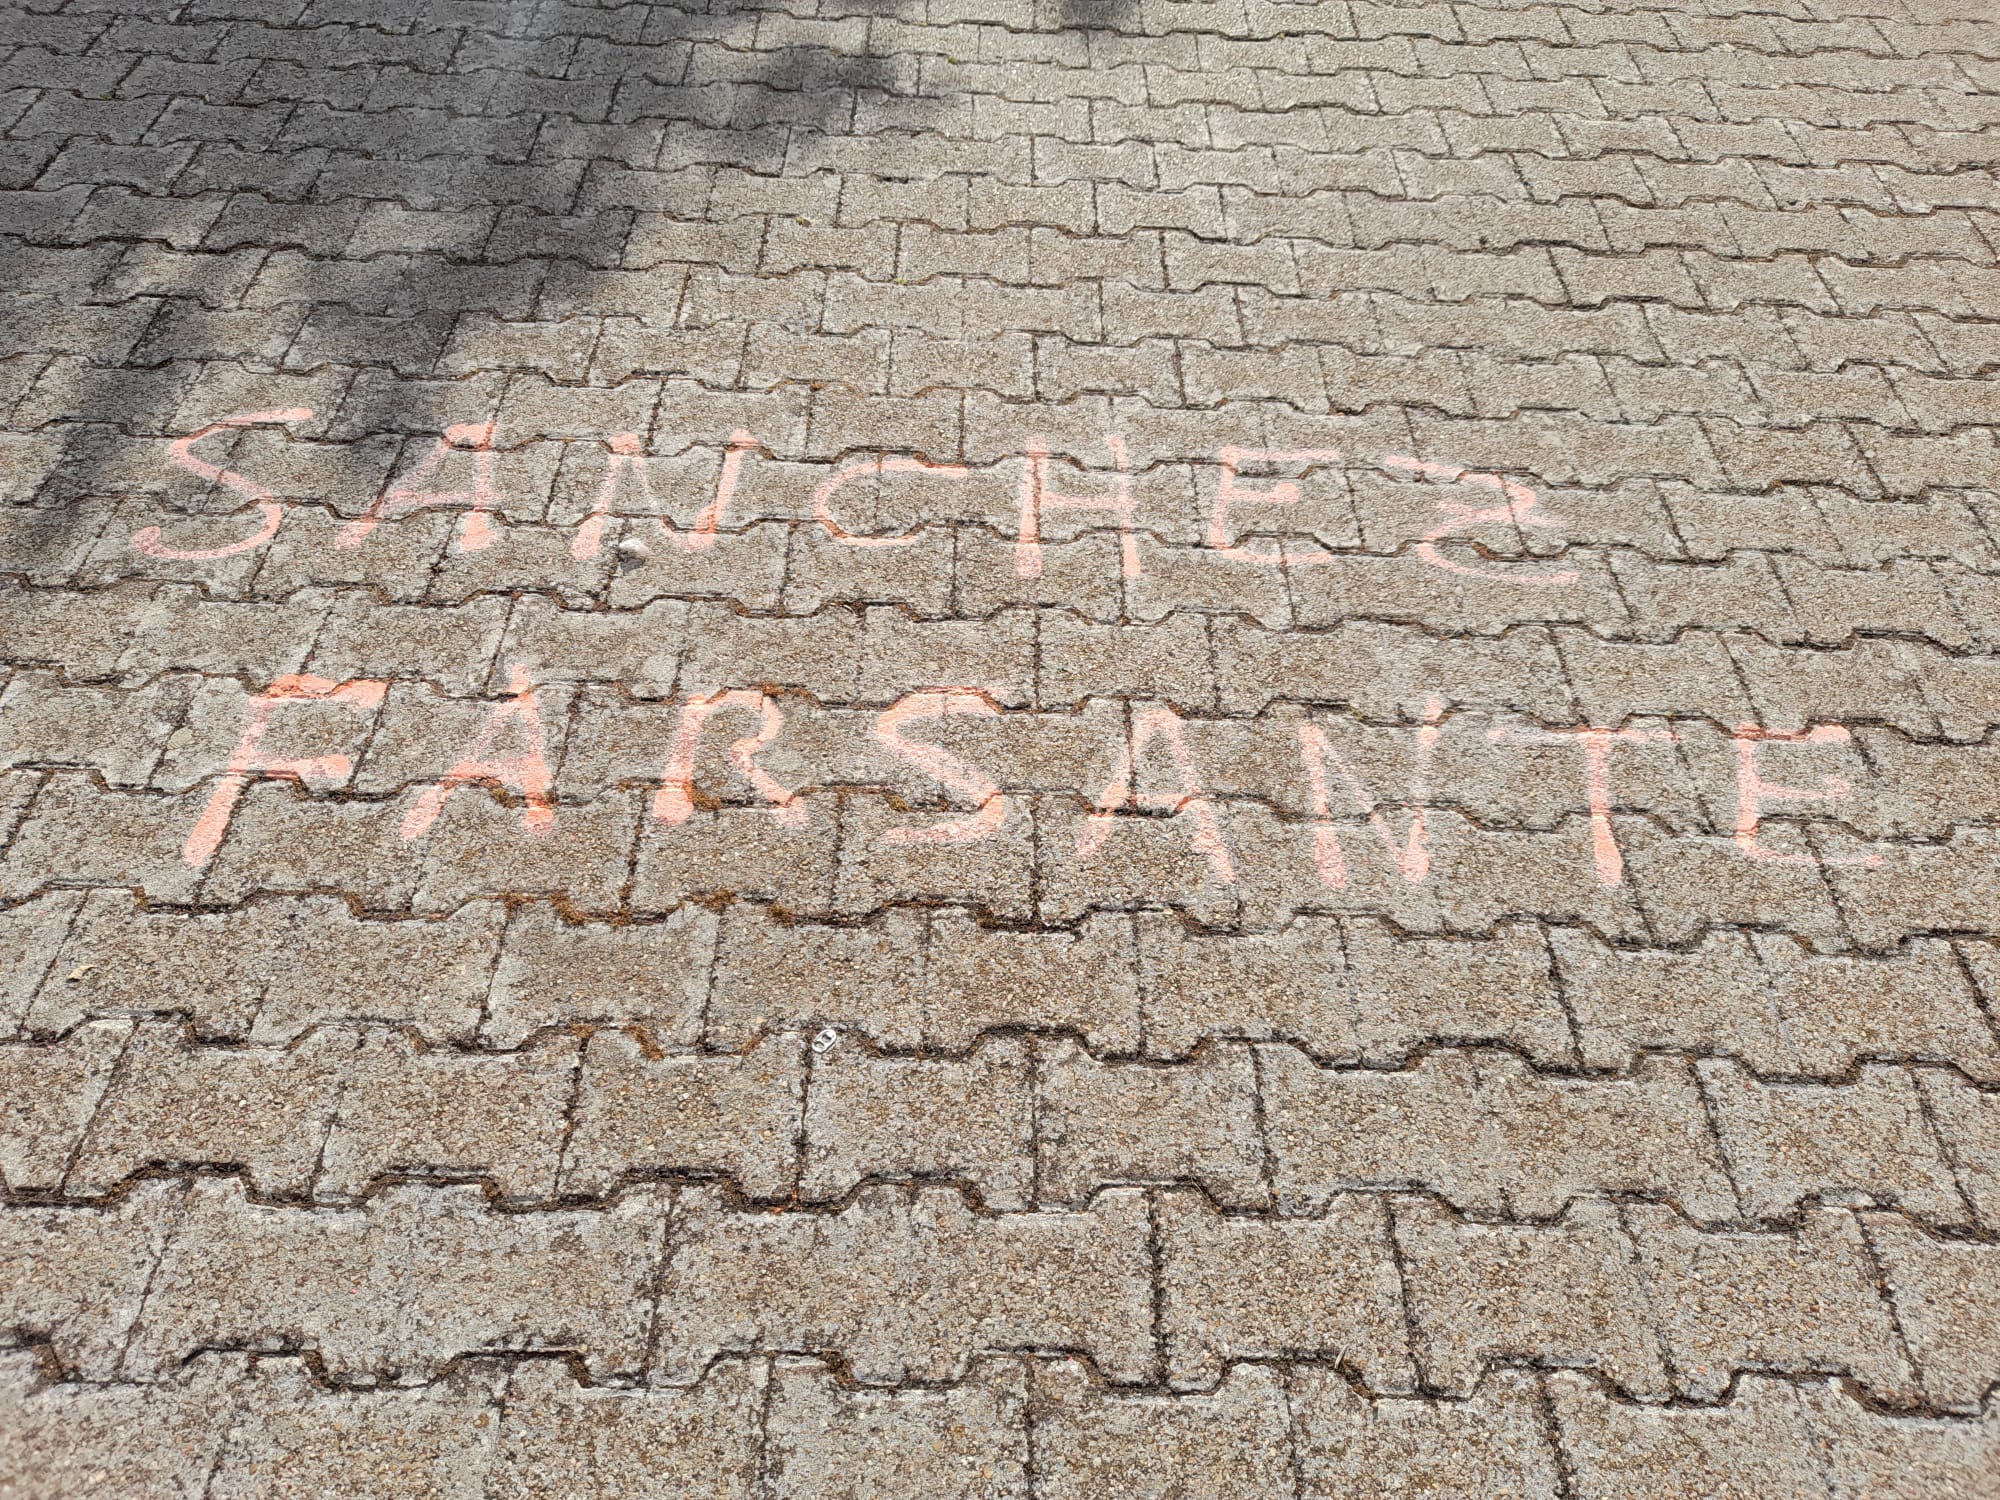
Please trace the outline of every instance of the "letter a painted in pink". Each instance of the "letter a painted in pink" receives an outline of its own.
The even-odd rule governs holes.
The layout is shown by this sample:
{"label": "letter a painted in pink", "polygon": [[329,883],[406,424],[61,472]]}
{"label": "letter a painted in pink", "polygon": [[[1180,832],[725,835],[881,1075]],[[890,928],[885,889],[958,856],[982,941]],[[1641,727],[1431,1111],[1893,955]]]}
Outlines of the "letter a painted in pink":
{"label": "letter a painted in pink", "polygon": [[[1192,816],[1196,825],[1190,847],[1207,858],[1218,880],[1227,885],[1235,881],[1233,862],[1210,798],[1206,795],[1185,739],[1183,721],[1171,709],[1161,706],[1141,711],[1135,718],[1130,736],[1121,748],[1113,774],[1080,831],[1076,846],[1079,859],[1097,856],[1113,829],[1114,814],[1130,806]],[[1157,738],[1165,741],[1180,784],[1178,793],[1136,792],[1134,784],[1137,762],[1149,744]]]}

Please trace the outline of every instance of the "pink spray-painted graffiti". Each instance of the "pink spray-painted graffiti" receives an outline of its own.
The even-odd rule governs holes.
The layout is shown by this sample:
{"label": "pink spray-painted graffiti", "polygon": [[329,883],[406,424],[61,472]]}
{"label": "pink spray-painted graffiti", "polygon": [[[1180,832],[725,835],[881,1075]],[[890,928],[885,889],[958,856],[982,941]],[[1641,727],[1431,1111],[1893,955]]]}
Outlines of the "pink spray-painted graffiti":
{"label": "pink spray-painted graffiti", "polygon": [[1018,535],[1015,551],[1017,577],[1034,578],[1042,577],[1042,519],[1048,511],[1101,511],[1115,519],[1120,535],[1121,575],[1131,578],[1142,573],[1136,533],[1136,504],[1132,493],[1129,457],[1124,441],[1116,436],[1106,437],[1116,468],[1113,492],[1108,496],[1082,497],[1063,494],[1048,486],[1050,450],[1040,442],[1029,444],[1020,489]]}
{"label": "pink spray-painted graffiti", "polygon": [[308,407],[242,413],[227,417],[173,442],[169,447],[169,459],[177,466],[210,483],[217,483],[253,502],[259,518],[259,528],[249,536],[218,547],[179,549],[165,545],[161,526],[144,527],[132,536],[132,547],[146,555],[164,559],[191,560],[214,560],[252,552],[273,540],[281,527],[285,511],[273,493],[248,477],[193,456],[193,445],[219,433],[267,423],[290,423],[309,420],[314,412]]}
{"label": "pink spray-painted graffiti", "polygon": [[[501,502],[495,479],[494,426],[489,424],[459,424],[446,429],[431,451],[403,481],[386,489],[362,516],[349,524],[336,539],[336,546],[347,549],[361,545],[383,520],[400,512],[433,507],[467,507],[467,513],[458,530],[455,546],[463,553],[484,550],[498,539],[490,518]],[[420,488],[459,450],[470,450],[474,456],[474,481],[472,489],[442,491]]]}
{"label": "pink spray-painted graffiti", "polygon": [[570,550],[574,558],[587,561],[600,553],[603,533],[624,481],[634,482],[650,511],[659,518],[671,542],[683,552],[701,552],[713,547],[740,483],[746,457],[761,447],[753,435],[738,429],[725,447],[714,494],[687,531],[676,530],[665,518],[644,459],[643,441],[636,433],[616,433],[609,439],[610,459],[594,508],[579,525]]}
{"label": "pink spray-painted graffiti", "polygon": [[710,719],[731,709],[754,713],[759,724],[755,732],[734,741],[727,752],[731,765],[771,806],[778,823],[796,827],[806,820],[807,812],[794,793],[780,784],[756,760],[757,755],[776,739],[783,726],[783,714],[775,700],[763,692],[738,689],[692,699],[682,713],[679,729],[652,803],[652,817],[671,827],[685,822],[695,812],[694,762],[700,735]]}
{"label": "pink spray-painted graffiti", "polygon": [[886,845],[950,844],[978,842],[998,832],[1006,820],[1009,804],[996,781],[958,756],[937,746],[906,738],[902,732],[906,724],[948,716],[997,716],[1001,711],[982,693],[966,688],[914,692],[881,715],[876,724],[874,735],[881,745],[975,805],[978,810],[960,819],[942,821],[923,828],[888,829],[879,840]]}
{"label": "pink spray-painted graffiti", "polygon": [[1575,743],[1582,752],[1587,806],[1591,830],[1595,870],[1600,883],[1609,887],[1622,883],[1624,862],[1614,836],[1611,818],[1610,783],[1611,751],[1617,745],[1668,742],[1672,737],[1670,731],[1633,727],[1617,729],[1590,727],[1522,730],[1495,726],[1488,734],[1497,741],[1509,740],[1549,744]]}
{"label": "pink spray-painted graffiti", "polygon": [[[494,706],[474,741],[440,781],[424,789],[401,823],[400,836],[408,842],[423,837],[440,816],[448,799],[461,787],[473,785],[517,792],[524,798],[524,823],[530,834],[545,835],[554,829],[553,780],[546,758],[546,741],[535,690],[526,671],[517,667],[510,675],[510,697]],[[495,744],[510,728],[518,732],[524,747],[516,754],[494,756]]]}
{"label": "pink spray-painted graffiti", "polygon": [[[1736,844],[1746,856],[1759,862],[1808,865],[1821,862],[1813,855],[1769,849],[1758,838],[1765,808],[1771,804],[1845,801],[1854,791],[1845,777],[1828,776],[1820,789],[1804,789],[1766,781],[1760,772],[1759,755],[1762,746],[1771,742],[1816,745],[1844,745],[1852,739],[1851,732],[1842,725],[1819,725],[1799,734],[1777,734],[1754,725],[1739,725],[1733,735],[1737,764],[1738,812],[1735,833]],[[1879,866],[1882,856],[1872,854],[1829,856],[1827,862]]]}
{"label": "pink spray-painted graffiti", "polygon": [[243,728],[223,775],[183,846],[184,861],[197,867],[206,865],[220,845],[237,804],[251,780],[261,776],[333,783],[346,779],[352,772],[351,758],[339,752],[305,757],[264,757],[260,752],[275,711],[284,704],[315,701],[338,703],[370,715],[381,706],[388,684],[377,679],[336,682],[312,675],[296,674],[280,678],[250,703]]}
{"label": "pink spray-painted graffiti", "polygon": [[879,478],[888,473],[920,473],[945,478],[962,479],[971,472],[965,467],[933,464],[918,458],[876,457],[851,462],[838,470],[815,491],[811,501],[814,518],[833,539],[858,547],[899,547],[917,544],[917,535],[883,536],[856,535],[847,531],[832,514],[831,504],[833,497],[848,484],[869,477]]}
{"label": "pink spray-painted graffiti", "polygon": [[[1351,855],[1341,840],[1343,823],[1373,835],[1396,878],[1413,887],[1434,880],[1432,765],[1453,708],[1433,694],[1413,725],[1408,794],[1390,805],[1318,722],[1292,724],[1305,816],[1298,825],[1320,883],[1335,891],[1349,886]],[[1162,818],[1184,829],[1188,848],[1224,887],[1240,880],[1240,862],[1229,841],[1227,803],[1212,792],[1182,716],[1164,704],[1134,704],[1128,729],[1105,747],[1112,767],[1099,791],[1079,786],[1073,849],[1080,864],[1100,858],[1129,816]],[[885,829],[876,841],[886,847],[967,846],[1001,834],[1015,801],[996,777],[965,754],[920,737],[925,727],[955,721],[1002,722],[1007,714],[978,688],[955,687],[908,692],[875,718],[871,734],[875,747],[925,775],[970,810],[920,825]],[[816,816],[802,790],[782,784],[759,760],[785,735],[788,717],[779,699],[762,689],[738,688],[695,696],[683,702],[649,802],[651,820],[671,830],[724,801],[698,785],[698,759],[712,728],[733,721],[749,728],[722,746],[723,758],[783,828],[802,829]],[[436,780],[418,786],[398,828],[405,842],[426,838],[455,794],[480,787],[519,804],[525,833],[544,838],[558,830],[561,810],[548,760],[536,687],[526,669],[515,668],[506,697],[492,701],[468,746]],[[388,683],[284,676],[251,701],[237,745],[183,849],[187,864],[204,867],[220,848],[245,787],[255,778],[288,779],[318,791],[336,788],[353,773],[347,753],[270,756],[261,747],[277,710],[317,702],[368,715],[381,705]],[[1813,789],[1777,783],[1765,776],[1759,753],[1775,743],[1809,751],[1843,747],[1852,736],[1843,725],[1819,725],[1792,735],[1742,725],[1722,733],[1734,753],[1736,818],[1731,840],[1743,856],[1759,863],[1812,864],[1818,856],[1771,849],[1761,838],[1766,811],[1774,807],[1835,804],[1854,794],[1847,779],[1829,774]],[[1547,728],[1495,725],[1480,738],[1493,745],[1577,747],[1595,883],[1614,888],[1627,880],[1614,826],[1613,769],[1620,747],[1677,744],[1681,732],[1661,726]],[[1880,854],[1826,855],[1825,862],[1878,866]],[[503,753],[496,748],[510,734],[519,746]],[[1268,721],[1274,735],[1290,721]],[[1142,774],[1150,752],[1155,775]]]}
{"label": "pink spray-painted graffiti", "polygon": [[[1339,560],[1339,551],[1252,547],[1231,540],[1231,522],[1246,507],[1298,506],[1305,497],[1300,480],[1250,480],[1243,471],[1254,464],[1329,467],[1351,461],[1438,484],[1437,523],[1413,540],[1412,553],[1425,565],[1459,577],[1562,589],[1578,581],[1575,570],[1539,568],[1518,559],[1464,562],[1441,545],[1485,525],[1518,536],[1560,527],[1531,488],[1513,478],[1401,454],[1354,457],[1335,449],[1257,449],[1225,444],[1216,450],[1217,485],[1202,546],[1254,567],[1309,567]],[[450,508],[464,511],[452,547],[461,554],[483,551],[499,541],[503,505],[496,473],[495,423],[459,423],[446,428],[410,470],[384,487],[334,538],[338,549],[362,547],[386,520],[422,509]],[[569,551],[578,561],[598,557],[621,496],[635,493],[678,550],[695,554],[715,547],[744,485],[748,460],[767,450],[754,434],[738,428],[723,446],[713,494],[686,528],[674,525],[655,490],[642,437],[625,431],[605,438],[606,464],[593,507],[575,523]],[[1116,432],[1102,437],[1112,465],[1103,494],[1072,494],[1058,488],[1051,474],[1059,456],[1042,440],[1031,440],[1019,457],[1013,569],[1024,580],[1043,576],[1046,520],[1054,515],[1098,515],[1118,536],[1121,577],[1142,577],[1141,520],[1129,447]],[[130,544],[148,557],[192,561],[241,556],[272,543],[283,525],[286,504],[254,478],[194,456],[193,446],[224,432],[309,420],[311,408],[233,413],[171,444],[168,456],[178,467],[253,502],[257,524],[254,532],[217,548],[168,547],[157,524],[134,532]],[[810,516],[834,542],[863,549],[909,547],[924,540],[918,529],[882,536],[854,530],[835,511],[843,490],[862,481],[907,473],[940,482],[965,481],[973,469],[904,455],[883,454],[845,461],[817,486],[810,500]],[[439,474],[460,456],[471,459],[472,475],[460,488],[440,487]],[[1470,502],[1449,492],[1462,486],[1496,495],[1493,502]]]}
{"label": "pink spray-painted graffiti", "polygon": [[1277,482],[1267,489],[1251,489],[1239,477],[1245,463],[1335,464],[1343,459],[1339,450],[1251,450],[1227,446],[1218,450],[1219,483],[1209,519],[1207,545],[1233,559],[1265,566],[1303,566],[1329,559],[1334,555],[1326,552],[1299,553],[1283,549],[1272,552],[1236,546],[1229,539],[1229,524],[1232,508],[1250,505],[1291,505],[1303,502],[1303,490],[1296,481]]}
{"label": "pink spray-painted graffiti", "polygon": [[[1388,805],[1315,721],[1294,726],[1312,864],[1322,885],[1341,890],[1352,879],[1342,823],[1370,830],[1400,881],[1417,886],[1433,879],[1431,769],[1450,706],[1432,694],[1416,724],[1408,795]],[[1225,805],[1209,791],[1182,718],[1171,706],[1135,705],[1104,785],[1093,797],[1084,788],[1073,849],[1080,862],[1099,858],[1127,816],[1163,816],[1186,827],[1189,847],[1220,885],[1238,881],[1240,860],[1229,844]],[[1471,534],[1485,526],[1517,538],[1560,528],[1533,490],[1513,478],[1391,453],[1371,465],[1439,485],[1438,521],[1410,542],[1416,560],[1451,577],[1562,589],[1578,581],[1575,569],[1489,554]],[[973,686],[934,686],[908,693],[875,719],[874,746],[929,778],[970,812],[879,834],[885,847],[963,847],[1000,835],[1013,805],[1001,782],[964,755],[922,737],[925,726],[1001,719],[1002,708]],[[517,801],[526,834],[546,838],[561,819],[533,672],[515,665],[508,686],[455,762],[417,791],[398,828],[404,841],[425,839],[459,790],[479,787]],[[812,818],[807,799],[761,764],[786,727],[783,705],[763,688],[738,687],[685,700],[649,805],[654,822],[675,829],[717,801],[697,786],[697,759],[713,725],[748,722],[723,755],[782,828],[803,828]],[[353,774],[347,754],[271,756],[262,749],[278,709],[315,702],[366,715],[382,706],[387,682],[284,676],[251,702],[236,746],[183,848],[187,864],[205,867],[221,846],[246,786],[261,776],[329,789]],[[449,426],[401,479],[387,485],[335,538],[336,547],[359,548],[392,517],[429,507],[463,510],[452,547],[470,553],[493,546],[503,524],[492,422]],[[640,435],[614,433],[593,506],[576,524],[569,551],[579,561],[599,556],[621,497],[635,495],[681,553],[713,549],[742,498],[749,461],[765,450],[753,433],[737,429],[722,447],[712,492],[687,526],[675,526],[655,489]],[[1104,435],[1111,466],[1103,493],[1068,494],[1051,480],[1056,455],[1038,439],[1020,455],[1013,571],[1022,579],[1042,576],[1045,519],[1054,514],[1098,515],[1117,534],[1121,577],[1141,577],[1140,516],[1130,451],[1117,434]],[[1255,449],[1226,444],[1215,451],[1217,478],[1203,546],[1255,568],[1311,567],[1336,559],[1335,551],[1243,545],[1231,532],[1239,511],[1301,505],[1304,479],[1246,478],[1247,468],[1312,470],[1348,461],[1338,449]],[[1769,810],[1831,805],[1853,794],[1847,779],[1829,774],[1812,788],[1767,779],[1760,754],[1773,745],[1838,748],[1852,737],[1838,724],[1786,734],[1744,724],[1729,730],[1736,770],[1735,846],[1747,860],[1773,864],[1811,863],[1819,856],[1769,847],[1762,830]],[[1620,748],[1675,741],[1676,731],[1658,726],[1492,726],[1492,744],[1577,746],[1595,881],[1611,888],[1627,878],[1614,827],[1613,767]],[[242,556],[270,543],[284,525],[285,505],[257,479],[193,455],[195,444],[249,427],[305,422],[313,412],[301,408],[234,413],[171,444],[173,464],[250,502],[255,531],[216,548],[171,548],[156,525],[133,533],[133,548],[153,558],[196,562]],[[839,510],[851,487],[895,475],[951,486],[969,480],[972,469],[895,454],[845,460],[811,492],[809,517],[832,542],[865,550],[919,545],[921,529],[879,535],[852,529]],[[1166,765],[1165,788],[1141,784],[1149,751]],[[470,482],[443,488],[445,465],[470,459]],[[1832,862],[1880,864],[1871,853],[1827,857]],[[1493,498],[1467,501],[1465,488]]]}
{"label": "pink spray-painted graffiti", "polygon": [[[1136,714],[1129,739],[1119,751],[1115,770],[1077,836],[1076,851],[1085,859],[1101,852],[1113,829],[1116,814],[1130,807],[1150,808],[1176,816],[1186,814],[1195,824],[1190,847],[1207,859],[1217,880],[1226,885],[1235,882],[1235,867],[1214,807],[1206,793],[1185,738],[1182,720],[1170,708],[1154,707]],[[1140,757],[1155,738],[1166,743],[1179,784],[1175,792],[1141,792],[1135,788],[1135,774]]]}
{"label": "pink spray-painted graffiti", "polygon": [[1311,723],[1300,724],[1298,732],[1302,762],[1309,782],[1315,827],[1313,833],[1314,863],[1320,879],[1330,888],[1343,888],[1348,882],[1348,863],[1334,823],[1327,769],[1330,764],[1338,773],[1354,804],[1382,843],[1406,883],[1422,883],[1430,874],[1430,852],[1425,812],[1430,765],[1435,752],[1446,704],[1440,696],[1429,697],[1417,736],[1415,771],[1410,799],[1402,807],[1410,825],[1406,837],[1397,839],[1370,789],[1344,758],[1333,749],[1323,729]]}

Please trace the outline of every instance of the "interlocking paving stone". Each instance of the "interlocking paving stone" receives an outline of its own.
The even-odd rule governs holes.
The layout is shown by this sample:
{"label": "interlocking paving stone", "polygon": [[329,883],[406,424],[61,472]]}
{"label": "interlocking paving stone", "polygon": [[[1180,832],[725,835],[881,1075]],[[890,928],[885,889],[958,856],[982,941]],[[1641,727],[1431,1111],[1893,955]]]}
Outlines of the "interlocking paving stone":
{"label": "interlocking paving stone", "polygon": [[1978,1486],[1993,1462],[1994,1425],[1875,1413],[1825,1378],[1796,1384],[1748,1376],[1729,1403],[1708,1409],[1623,1404],[1579,1374],[1494,1373],[1468,1403],[1368,1395],[1319,1365],[1240,1365],[1214,1393],[1128,1394],[1093,1386],[1085,1368],[1054,1361],[1038,1379],[1015,1358],[984,1361],[951,1387],[858,1390],[810,1358],[720,1362],[697,1387],[589,1388],[555,1363],[475,1361],[443,1381],[412,1387],[329,1391],[294,1357],[212,1352],[161,1384],[53,1384],[25,1355],[10,1356],[4,1397],[10,1455],[66,1444],[26,1494],[100,1496],[213,1482],[213,1492],[238,1495],[289,1484],[305,1490],[361,1478],[387,1493],[529,1495],[584,1482],[616,1494],[694,1483],[713,1496],[753,1495],[762,1473],[784,1493],[823,1493],[818,1484],[924,1487],[921,1493],[978,1498],[1026,1495],[1032,1481],[1081,1494],[1109,1482],[1132,1494],[1165,1495],[1192,1472],[1215,1494],[1266,1496],[1293,1494],[1290,1473],[1366,1496],[1393,1496],[1420,1484],[1497,1483],[1529,1496],[1581,1494],[1675,1494],[1687,1481],[1713,1486],[1751,1475],[1762,1494],[1912,1497]]}
{"label": "interlocking paving stone", "polygon": [[99,1495],[1289,1496],[1985,1496],[2000,1456],[2000,928],[1993,919],[2000,718],[1998,29],[1966,0],[1596,8],[1258,0],[748,0],[738,3],[21,0],[0,28],[0,1268],[0,1491],[53,1500]]}

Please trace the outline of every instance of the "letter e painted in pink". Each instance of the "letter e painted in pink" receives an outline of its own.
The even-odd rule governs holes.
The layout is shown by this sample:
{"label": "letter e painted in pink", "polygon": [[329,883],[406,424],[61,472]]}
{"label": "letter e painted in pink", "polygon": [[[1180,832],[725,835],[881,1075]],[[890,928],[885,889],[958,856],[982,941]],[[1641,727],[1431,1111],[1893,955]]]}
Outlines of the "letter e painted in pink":
{"label": "letter e painted in pink", "polygon": [[1334,555],[1321,551],[1293,553],[1282,550],[1266,552],[1233,545],[1229,537],[1229,513],[1232,507],[1251,504],[1286,505],[1300,503],[1303,491],[1297,482],[1285,481],[1260,489],[1249,488],[1238,477],[1244,462],[1280,462],[1328,464],[1340,461],[1339,450],[1252,450],[1230,446],[1218,450],[1217,459],[1221,471],[1209,525],[1208,546],[1231,558],[1266,566],[1288,566],[1328,562]]}
{"label": "letter e painted in pink", "polygon": [[[1852,786],[1844,777],[1826,776],[1820,789],[1805,789],[1765,781],[1757,759],[1763,743],[1846,744],[1853,739],[1845,725],[1819,725],[1801,734],[1774,733],[1753,725],[1739,725],[1733,735],[1737,759],[1738,811],[1734,840],[1745,856],[1760,862],[1807,865],[1820,862],[1812,855],[1769,850],[1759,840],[1762,814],[1767,804],[1786,802],[1828,802],[1842,800],[1852,794]],[[1883,864],[1882,855],[1868,854],[1830,858],[1827,863],[1874,867]]]}

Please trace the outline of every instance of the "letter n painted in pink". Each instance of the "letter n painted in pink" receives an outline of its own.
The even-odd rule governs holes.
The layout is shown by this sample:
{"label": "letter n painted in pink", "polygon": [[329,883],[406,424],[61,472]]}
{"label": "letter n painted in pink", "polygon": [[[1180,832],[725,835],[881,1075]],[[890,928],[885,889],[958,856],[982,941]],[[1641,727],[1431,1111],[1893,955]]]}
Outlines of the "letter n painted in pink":
{"label": "letter n painted in pink", "polygon": [[1372,792],[1314,723],[1301,723],[1298,730],[1302,759],[1308,780],[1313,814],[1318,823],[1314,830],[1314,858],[1318,875],[1329,888],[1344,888],[1349,877],[1345,855],[1334,822],[1327,770],[1330,765],[1338,773],[1352,801],[1368,822],[1407,883],[1421,883],[1429,877],[1431,864],[1427,819],[1428,777],[1446,704],[1436,694],[1427,699],[1423,721],[1417,731],[1417,753],[1410,799],[1403,807],[1410,820],[1407,838],[1397,839]]}

